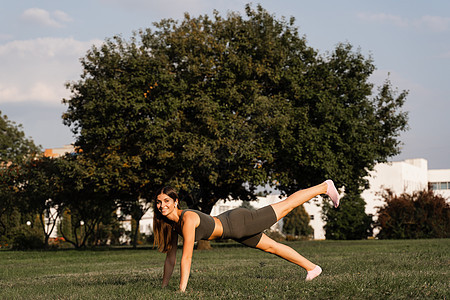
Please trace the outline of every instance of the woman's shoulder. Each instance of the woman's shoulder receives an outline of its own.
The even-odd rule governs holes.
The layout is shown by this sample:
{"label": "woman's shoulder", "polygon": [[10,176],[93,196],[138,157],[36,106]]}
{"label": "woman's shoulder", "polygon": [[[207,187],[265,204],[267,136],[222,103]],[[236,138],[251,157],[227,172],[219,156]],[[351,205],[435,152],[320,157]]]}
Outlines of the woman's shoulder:
{"label": "woman's shoulder", "polygon": [[195,218],[195,219],[199,218],[199,211],[192,209],[187,209],[183,210],[180,216],[181,221],[182,220],[185,220],[187,218]]}
{"label": "woman's shoulder", "polygon": [[182,215],[181,213],[179,224],[183,232],[183,228],[192,226],[193,229],[198,227],[200,224],[200,217],[196,212],[195,210],[183,210]]}

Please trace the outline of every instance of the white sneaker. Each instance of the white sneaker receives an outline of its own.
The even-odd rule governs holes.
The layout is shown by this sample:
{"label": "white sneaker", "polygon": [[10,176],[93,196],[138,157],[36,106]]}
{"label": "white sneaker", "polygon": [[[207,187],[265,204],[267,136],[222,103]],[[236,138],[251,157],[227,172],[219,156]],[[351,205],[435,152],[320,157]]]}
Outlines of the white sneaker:
{"label": "white sneaker", "polygon": [[307,272],[307,275],[305,281],[310,281],[314,279],[314,278],[318,276],[322,273],[322,269],[321,267],[317,265],[313,270]]}

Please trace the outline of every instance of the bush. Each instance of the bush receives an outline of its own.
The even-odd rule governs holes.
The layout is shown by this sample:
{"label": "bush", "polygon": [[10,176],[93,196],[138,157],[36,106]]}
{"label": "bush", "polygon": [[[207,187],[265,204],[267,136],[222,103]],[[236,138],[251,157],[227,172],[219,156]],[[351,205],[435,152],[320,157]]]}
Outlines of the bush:
{"label": "bush", "polygon": [[415,192],[411,194],[404,193],[398,196],[393,194],[391,190],[386,190],[382,196],[386,204],[378,210],[378,220],[376,225],[381,229],[377,237],[381,239],[405,239],[428,238],[450,238],[450,204],[446,203],[446,199],[439,195],[435,195],[432,190],[426,190]]}
{"label": "bush", "polygon": [[[0,248],[10,248],[14,237],[14,233],[17,227],[21,225],[22,220],[22,215],[17,208],[12,208],[4,213],[4,214],[0,216],[0,222],[3,226],[0,226]],[[2,200],[0,196],[0,202]]]}
{"label": "bush", "polygon": [[25,250],[44,249],[45,245],[42,234],[39,231],[24,225],[18,227],[14,229],[12,244],[12,249],[17,250]]}
{"label": "bush", "polygon": [[291,238],[291,240],[296,240],[301,238],[304,239],[310,238],[313,234],[313,228],[309,224],[310,218],[303,206],[300,206],[295,208],[288,214],[283,218],[283,232]]}
{"label": "bush", "polygon": [[153,245],[154,241],[154,236],[153,234],[149,234],[147,235],[142,233],[142,240],[143,240],[145,244],[152,245]]}
{"label": "bush", "polygon": [[365,213],[365,202],[359,194],[346,194],[341,200],[340,206],[336,209],[331,206],[329,202],[324,201],[323,210],[323,217],[326,224],[324,228],[326,232],[326,239],[339,240],[350,240],[365,239],[372,236],[372,216]]}
{"label": "bush", "polygon": [[285,236],[278,231],[274,230],[271,230],[269,229],[263,232],[270,238],[278,242],[281,242],[286,241],[286,240]]}

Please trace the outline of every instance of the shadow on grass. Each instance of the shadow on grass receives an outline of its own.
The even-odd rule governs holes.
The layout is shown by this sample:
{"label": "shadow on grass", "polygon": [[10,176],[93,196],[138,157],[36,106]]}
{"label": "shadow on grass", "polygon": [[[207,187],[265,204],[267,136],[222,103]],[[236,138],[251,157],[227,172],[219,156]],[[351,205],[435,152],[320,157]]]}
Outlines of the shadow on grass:
{"label": "shadow on grass", "polygon": [[[139,246],[135,248],[131,246],[102,246],[79,248],[59,248],[37,249],[22,250],[8,249],[0,249],[1,252],[53,252],[78,251],[82,252],[85,251],[135,251],[140,250],[153,251],[157,251],[157,248],[155,246],[147,245],[142,245],[144,246]],[[220,241],[211,243],[212,248],[244,248],[247,247],[237,242],[229,241],[225,241],[223,242]],[[183,244],[178,245],[178,249],[183,249]]]}
{"label": "shadow on grass", "polygon": [[157,272],[139,272],[139,274],[124,273],[120,273],[112,275],[105,274],[95,275],[90,275],[84,276],[82,280],[74,281],[73,284],[80,287],[97,286],[110,286],[108,285],[117,286],[142,286],[144,285],[150,288],[157,288],[161,286],[161,281],[160,274],[157,274]]}

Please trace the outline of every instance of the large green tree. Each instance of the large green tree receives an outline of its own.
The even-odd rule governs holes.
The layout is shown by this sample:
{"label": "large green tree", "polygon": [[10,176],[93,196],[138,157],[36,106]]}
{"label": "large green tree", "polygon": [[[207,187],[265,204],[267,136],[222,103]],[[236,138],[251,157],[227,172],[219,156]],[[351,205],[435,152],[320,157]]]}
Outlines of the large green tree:
{"label": "large green tree", "polygon": [[255,9],[248,5],[245,17],[235,12],[223,17],[215,12],[213,18],[205,15],[193,18],[186,14],[182,21],[163,20],[150,29],[139,30],[128,41],[119,36],[107,39],[101,47],[93,47],[82,60],[83,72],[81,79],[68,85],[72,92],[72,97],[64,101],[69,106],[64,116],[65,124],[71,126],[84,155],[97,157],[98,165],[104,165],[111,179],[134,202],[145,199],[159,186],[168,183],[178,188],[190,206],[208,213],[219,199],[254,199],[254,190],[257,185],[268,182],[284,192],[289,193],[332,177],[338,186],[346,185],[346,192],[358,194],[367,184],[365,177],[375,164],[399,152],[399,133],[406,128],[406,114],[400,111],[407,92],[396,92],[388,80],[377,91],[368,80],[375,69],[374,62],[347,44],[341,44],[327,54],[320,54],[308,45],[294,25],[295,19],[277,19],[260,6]]}
{"label": "large green tree", "polygon": [[[253,199],[253,185],[266,181],[263,164],[271,158],[275,143],[271,136],[282,132],[288,126],[282,106],[272,96],[259,93],[267,83],[255,77],[257,72],[262,76],[267,67],[259,59],[253,59],[252,44],[243,31],[247,22],[235,14],[226,20],[216,15],[215,22],[205,16],[197,19],[186,18],[177,29],[175,21],[165,20],[156,25],[157,31],[145,30],[140,32],[128,43],[118,36],[106,41],[101,48],[93,47],[82,61],[84,72],[80,81],[70,84],[73,94],[72,98],[65,101],[69,106],[64,118],[67,125],[71,125],[78,136],[77,145],[83,149],[83,154],[96,156],[100,163],[108,161],[108,168],[117,170],[115,180],[125,193],[133,194],[136,202],[140,198],[148,198],[148,191],[167,183],[179,188],[190,206],[209,213],[216,200],[230,198]],[[274,56],[266,64],[277,63],[278,59]],[[303,40],[297,39],[298,47],[304,47]],[[282,33],[282,23],[277,30]],[[248,189],[243,185],[250,182]],[[246,48],[249,52],[243,57]]]}
{"label": "large green tree", "polygon": [[16,123],[8,119],[7,115],[2,115],[0,110],[0,168],[3,163],[14,162],[21,162],[25,159],[31,154],[35,154],[40,151],[39,147],[35,145],[33,141],[29,138],[25,137],[22,127],[22,125]]}

